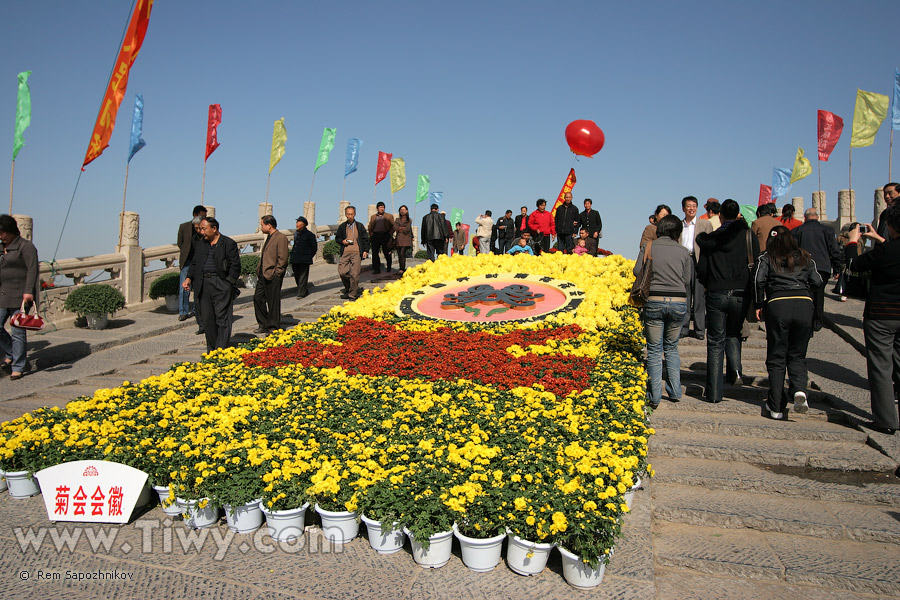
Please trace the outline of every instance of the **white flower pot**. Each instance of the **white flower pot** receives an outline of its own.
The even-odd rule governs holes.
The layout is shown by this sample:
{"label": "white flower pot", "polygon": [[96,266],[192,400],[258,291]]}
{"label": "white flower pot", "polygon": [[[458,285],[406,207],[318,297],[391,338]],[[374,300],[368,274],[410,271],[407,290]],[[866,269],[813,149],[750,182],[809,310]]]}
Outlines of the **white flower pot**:
{"label": "white flower pot", "polygon": [[5,475],[5,471],[1,470],[0,471],[0,492],[8,490],[7,489],[7,485]]}
{"label": "white flower pot", "polygon": [[265,516],[269,534],[272,539],[279,541],[291,541],[303,536],[305,528],[305,516],[309,503],[295,509],[278,510],[272,511],[266,509],[264,501],[261,505],[261,512]]}
{"label": "white flower pot", "polygon": [[170,505],[166,506],[166,501],[169,496],[169,486],[153,486],[153,490],[157,493],[164,513],[169,516],[176,516],[182,514],[182,510],[175,501]]}
{"label": "white flower pot", "polygon": [[322,524],[322,529],[327,539],[332,542],[342,544],[351,541],[358,535],[359,527],[359,522],[357,519],[357,513],[348,511],[328,511],[316,505],[315,510],[320,516]]}
{"label": "white flower pot", "polygon": [[437,533],[429,537],[429,547],[426,549],[422,547],[408,529],[404,528],[403,530],[409,538],[411,542],[412,551],[414,560],[420,567],[427,568],[441,568],[449,562],[451,555],[453,535],[452,530]]}
{"label": "white flower pot", "polygon": [[631,509],[635,493],[641,485],[642,481],[640,477],[638,477],[635,483],[624,495],[625,502],[628,508]]}
{"label": "white flower pot", "polygon": [[608,558],[601,560],[597,567],[593,568],[581,561],[580,557],[568,551],[561,547],[558,547],[562,558],[563,575],[568,584],[579,589],[589,589],[597,586],[601,583],[603,579]]}
{"label": "white flower pot", "polygon": [[179,298],[177,294],[173,295],[164,296],[166,305],[167,311],[171,313],[175,313],[179,312]]}
{"label": "white flower pot", "polygon": [[[211,527],[217,523],[219,518],[219,511],[217,507],[214,507],[209,499],[193,500],[188,500],[180,498],[176,498],[176,503],[183,512],[185,525],[193,529],[199,529]],[[199,503],[203,500],[206,500],[206,507],[200,508]]]}
{"label": "white flower pot", "polygon": [[477,572],[488,572],[494,569],[500,562],[503,542],[506,537],[505,532],[491,538],[470,538],[460,533],[455,523],[452,530],[460,543],[463,563],[471,570]]}
{"label": "white flower pot", "polygon": [[32,477],[28,471],[11,471],[5,473],[6,481],[10,497],[17,499],[24,499],[39,494],[40,490],[38,480]]}
{"label": "white flower pot", "polygon": [[405,542],[405,534],[397,521],[386,527],[380,522],[369,519],[363,514],[361,517],[362,522],[366,524],[369,542],[372,548],[381,554],[392,554],[397,552],[402,549]]}
{"label": "white flower pot", "polygon": [[108,322],[108,313],[87,313],[85,316],[88,328],[92,330],[101,330],[106,329]]}
{"label": "white flower pot", "polygon": [[529,576],[540,573],[545,567],[551,551],[554,546],[552,543],[538,543],[525,540],[509,532],[507,550],[507,564],[511,570],[521,575]]}
{"label": "white flower pot", "polygon": [[262,525],[263,519],[263,514],[260,508],[261,498],[243,505],[235,507],[228,505],[223,506],[226,516],[226,521],[229,529],[237,533],[250,533],[257,530]]}

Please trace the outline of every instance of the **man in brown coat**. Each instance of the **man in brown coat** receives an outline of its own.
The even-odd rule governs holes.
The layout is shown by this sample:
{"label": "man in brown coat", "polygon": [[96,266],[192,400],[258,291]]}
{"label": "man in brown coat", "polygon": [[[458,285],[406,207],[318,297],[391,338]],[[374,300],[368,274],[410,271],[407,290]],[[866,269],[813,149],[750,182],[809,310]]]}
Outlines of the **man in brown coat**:
{"label": "man in brown coat", "polygon": [[277,229],[277,220],[271,215],[267,215],[261,218],[261,231],[267,235],[261,251],[257,275],[257,281],[254,296],[254,308],[258,327],[254,332],[260,334],[267,334],[280,327],[281,315],[281,292],[282,284],[290,254],[288,250],[289,244],[286,236]]}
{"label": "man in brown coat", "polygon": [[378,202],[376,206],[376,212],[370,219],[367,230],[371,240],[372,256],[373,274],[379,274],[381,271],[381,263],[379,253],[379,249],[383,252],[386,264],[386,272],[391,273],[392,255],[389,246],[393,234],[394,224],[394,216],[385,212],[385,206],[384,202]]}

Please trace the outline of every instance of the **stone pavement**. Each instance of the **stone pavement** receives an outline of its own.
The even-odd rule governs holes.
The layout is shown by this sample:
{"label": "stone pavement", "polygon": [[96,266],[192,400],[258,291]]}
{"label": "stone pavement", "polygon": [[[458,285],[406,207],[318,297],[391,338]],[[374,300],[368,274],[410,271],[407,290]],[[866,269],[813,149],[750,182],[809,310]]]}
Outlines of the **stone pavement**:
{"label": "stone pavement", "polygon": [[[712,406],[690,395],[700,393],[705,371],[705,345],[690,339],[682,342],[683,374],[688,394],[680,404],[665,403],[651,416],[658,433],[651,441],[651,460],[658,475],[639,490],[602,586],[590,592],[577,592],[563,581],[559,556],[554,550],[548,568],[534,578],[515,575],[502,563],[492,573],[474,574],[462,564],[457,544],[451,562],[439,570],[420,569],[412,560],[408,544],[398,555],[380,556],[369,547],[362,526],[360,538],[344,546],[331,547],[321,541],[314,511],[307,511],[308,530],[301,545],[277,545],[261,530],[255,535],[233,535],[222,522],[210,531],[192,532],[151,504],[131,524],[101,528],[48,522],[40,496],[20,501],[0,493],[0,586],[4,598],[273,598],[568,598],[582,594],[600,598],[849,598],[898,597],[900,588],[900,486],[894,473],[900,460],[900,435],[892,439],[857,426],[870,418],[864,356],[847,341],[863,307],[829,300],[830,329],[818,333],[811,344],[809,365],[813,389],[810,412],[778,423],[759,416],[765,394],[764,335],[755,331],[744,350],[745,385],[728,388],[724,403]],[[44,405],[61,405],[78,395],[166,371],[175,362],[198,359],[206,346],[191,320],[180,324],[171,314],[152,312],[119,314],[104,333],[69,329],[29,338],[29,352],[37,370],[16,383],[0,378],[0,421]],[[314,319],[340,301],[335,265],[316,264],[310,274],[316,291],[302,301],[293,297],[293,282],[285,282],[284,326]],[[235,339],[247,340],[256,326],[248,289],[236,308]],[[131,579],[66,581],[66,572],[86,574],[100,572],[130,573]],[[388,279],[365,271],[363,277],[368,288]]]}

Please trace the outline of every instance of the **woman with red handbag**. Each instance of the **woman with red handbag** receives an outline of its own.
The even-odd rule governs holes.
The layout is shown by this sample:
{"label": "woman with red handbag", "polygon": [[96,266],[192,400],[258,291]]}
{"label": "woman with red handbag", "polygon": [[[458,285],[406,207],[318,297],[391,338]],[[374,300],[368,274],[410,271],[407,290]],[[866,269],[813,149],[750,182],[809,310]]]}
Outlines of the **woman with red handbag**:
{"label": "woman with red handbag", "polygon": [[1,367],[10,374],[10,380],[22,379],[26,364],[26,329],[12,326],[9,333],[6,328],[7,321],[14,315],[28,309],[32,303],[36,304],[38,297],[39,275],[39,266],[37,250],[31,242],[21,237],[17,223],[12,216],[4,214],[0,216],[0,239],[3,249],[0,255],[0,353],[3,361]]}

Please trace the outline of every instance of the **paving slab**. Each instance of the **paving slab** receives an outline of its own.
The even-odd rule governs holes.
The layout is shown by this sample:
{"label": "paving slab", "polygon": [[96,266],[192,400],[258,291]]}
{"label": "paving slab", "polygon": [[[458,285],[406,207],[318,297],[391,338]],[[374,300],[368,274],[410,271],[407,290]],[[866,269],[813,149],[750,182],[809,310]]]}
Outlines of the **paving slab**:
{"label": "paving slab", "polygon": [[[758,600],[762,598],[769,600],[834,600],[836,596],[834,589],[797,584],[776,583],[710,575],[689,574],[675,569],[659,568],[656,573],[657,598],[671,600]],[[874,597],[868,594],[858,594],[842,590],[839,597],[844,600],[866,600]]]}
{"label": "paving slab", "polygon": [[865,443],[868,436],[856,428],[827,422],[827,414],[821,411],[811,414],[803,415],[803,419],[797,419],[792,421],[778,422],[747,414],[701,412],[682,409],[678,411],[664,409],[653,414],[653,425],[672,431],[688,431],[700,433],[710,433],[731,436],[739,436],[772,439],[798,439],[832,441],[845,441]]}

